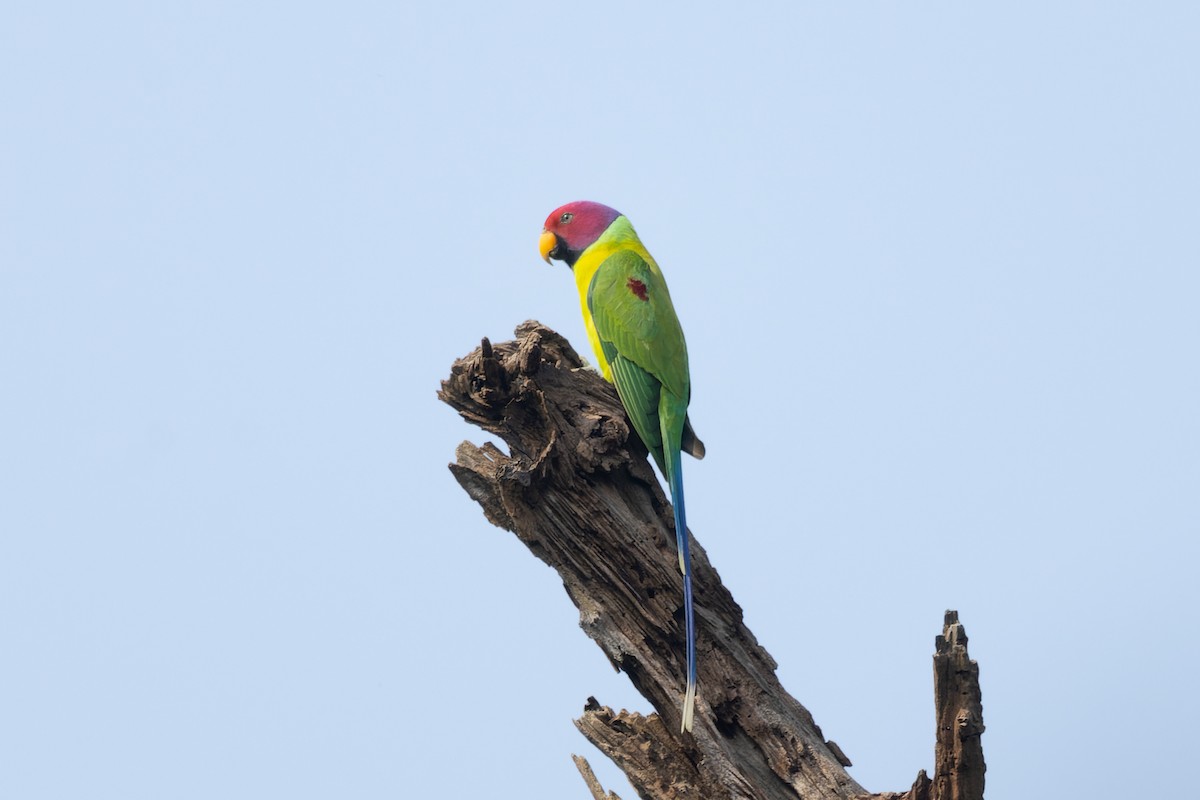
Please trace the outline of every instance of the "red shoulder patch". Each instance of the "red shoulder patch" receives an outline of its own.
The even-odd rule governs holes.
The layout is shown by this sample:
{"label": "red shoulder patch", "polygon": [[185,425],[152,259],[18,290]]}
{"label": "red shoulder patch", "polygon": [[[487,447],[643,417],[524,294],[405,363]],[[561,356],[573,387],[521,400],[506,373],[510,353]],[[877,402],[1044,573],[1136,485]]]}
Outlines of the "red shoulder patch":
{"label": "red shoulder patch", "polygon": [[632,277],[627,280],[627,285],[634,295],[643,301],[648,301],[648,295],[646,285],[642,282]]}

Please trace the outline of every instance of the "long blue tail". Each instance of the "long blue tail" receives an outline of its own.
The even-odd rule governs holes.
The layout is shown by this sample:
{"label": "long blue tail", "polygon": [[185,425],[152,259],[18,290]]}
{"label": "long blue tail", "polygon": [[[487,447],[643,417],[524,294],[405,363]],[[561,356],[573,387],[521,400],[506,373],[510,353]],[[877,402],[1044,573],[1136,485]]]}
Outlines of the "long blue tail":
{"label": "long blue tail", "polygon": [[687,662],[687,685],[683,705],[681,731],[692,731],[697,681],[697,668],[695,646],[695,633],[689,538],[686,522],[685,506],[681,464],[681,450],[676,449],[667,455],[668,463],[668,484],[671,492],[680,568],[683,575]]}

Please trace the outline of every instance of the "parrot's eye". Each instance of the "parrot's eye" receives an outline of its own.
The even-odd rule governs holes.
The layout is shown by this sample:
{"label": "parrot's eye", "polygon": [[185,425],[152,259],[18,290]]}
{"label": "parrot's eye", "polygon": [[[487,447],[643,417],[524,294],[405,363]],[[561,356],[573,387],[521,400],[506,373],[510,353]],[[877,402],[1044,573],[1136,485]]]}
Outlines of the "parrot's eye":
{"label": "parrot's eye", "polygon": [[560,220],[560,224],[566,224],[570,222],[573,218],[574,214],[570,212],[566,212],[561,215]]}

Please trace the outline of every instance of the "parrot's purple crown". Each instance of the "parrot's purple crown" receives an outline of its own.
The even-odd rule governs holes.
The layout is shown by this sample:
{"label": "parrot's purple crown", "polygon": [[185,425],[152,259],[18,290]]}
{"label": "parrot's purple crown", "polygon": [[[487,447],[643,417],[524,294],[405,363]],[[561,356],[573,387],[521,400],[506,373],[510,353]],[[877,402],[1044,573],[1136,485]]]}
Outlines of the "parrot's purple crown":
{"label": "parrot's purple crown", "polygon": [[594,201],[576,201],[559,207],[547,217],[544,229],[552,233],[564,244],[567,251],[576,256],[596,241],[621,214],[614,209]]}

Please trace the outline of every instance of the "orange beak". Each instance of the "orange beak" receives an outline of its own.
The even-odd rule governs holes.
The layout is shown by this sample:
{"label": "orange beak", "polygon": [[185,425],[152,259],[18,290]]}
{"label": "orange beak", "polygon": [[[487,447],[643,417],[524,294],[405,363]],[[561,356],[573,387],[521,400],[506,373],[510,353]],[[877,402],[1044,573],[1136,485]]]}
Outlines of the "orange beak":
{"label": "orange beak", "polygon": [[550,262],[550,254],[557,244],[557,239],[555,235],[547,230],[543,229],[539,239],[539,252],[544,261],[549,264]]}

